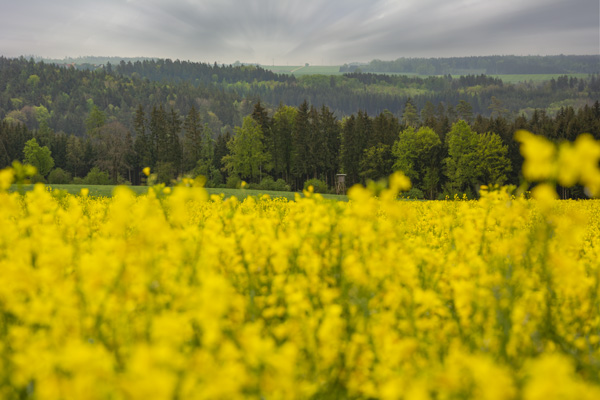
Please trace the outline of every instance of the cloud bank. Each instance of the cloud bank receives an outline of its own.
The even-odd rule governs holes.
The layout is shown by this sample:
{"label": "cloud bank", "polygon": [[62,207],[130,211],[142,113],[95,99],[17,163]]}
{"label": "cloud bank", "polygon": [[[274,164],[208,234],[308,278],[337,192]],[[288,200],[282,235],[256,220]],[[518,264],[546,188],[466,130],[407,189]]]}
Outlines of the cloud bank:
{"label": "cloud bank", "polygon": [[391,60],[401,57],[440,57],[507,54],[526,55],[573,54],[600,54],[600,6],[598,0],[305,0],[107,0],[100,1],[34,0],[0,0],[4,18],[0,28],[0,54],[5,56],[34,55],[55,58],[70,56],[145,56],[209,62],[231,63],[237,60],[264,64],[295,65],[305,63],[331,65],[375,59]]}

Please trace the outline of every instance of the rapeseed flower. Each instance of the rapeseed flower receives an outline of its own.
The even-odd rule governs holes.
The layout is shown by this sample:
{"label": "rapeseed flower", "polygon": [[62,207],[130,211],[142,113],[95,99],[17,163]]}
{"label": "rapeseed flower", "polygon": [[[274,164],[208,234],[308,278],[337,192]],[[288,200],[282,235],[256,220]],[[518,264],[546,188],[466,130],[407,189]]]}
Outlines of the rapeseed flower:
{"label": "rapeseed flower", "polygon": [[17,175],[13,169],[0,172],[0,388],[1,398],[72,399],[270,398],[497,399],[597,398],[600,394],[600,300],[596,292],[600,284],[600,201],[556,201],[555,184],[583,183],[593,193],[597,176],[597,143],[585,136],[572,144],[555,145],[521,132],[528,164],[524,177],[536,183],[531,201],[504,188],[483,189],[480,200],[428,202],[398,201],[399,193],[410,188],[410,181],[400,173],[390,177],[388,187],[377,191],[359,186],[349,190],[349,203],[329,201],[310,191],[293,201],[268,197],[239,199],[207,194],[200,180],[185,179],[169,193],[164,186],[151,187],[147,195],[135,196],[129,188],[117,188],[111,198],[58,194],[39,185],[25,195],[6,191]]}

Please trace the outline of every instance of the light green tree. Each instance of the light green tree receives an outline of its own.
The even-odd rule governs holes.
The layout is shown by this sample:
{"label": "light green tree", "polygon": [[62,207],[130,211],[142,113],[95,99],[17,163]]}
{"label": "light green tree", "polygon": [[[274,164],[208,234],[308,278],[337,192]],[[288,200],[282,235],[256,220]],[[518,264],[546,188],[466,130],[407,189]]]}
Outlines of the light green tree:
{"label": "light green tree", "polygon": [[446,142],[448,150],[448,157],[444,159],[445,173],[448,179],[446,190],[451,194],[467,193],[472,196],[474,192],[470,191],[478,180],[478,160],[477,156],[478,138],[477,133],[472,131],[467,122],[461,120],[453,124],[451,131],[446,135]]}
{"label": "light green tree", "polygon": [[28,141],[25,144],[23,152],[24,154],[24,162],[27,164],[33,165],[37,170],[39,174],[45,177],[50,171],[54,165],[54,161],[51,155],[51,152],[47,146],[42,147],[38,144],[36,139],[33,138]]}
{"label": "light green tree", "polygon": [[242,127],[236,127],[234,137],[229,141],[228,146],[231,153],[223,158],[224,167],[231,173],[238,174],[244,179],[248,178],[253,179],[257,178],[262,179],[262,172],[264,167],[269,161],[269,154],[265,151],[262,139],[263,139],[260,125],[250,116],[246,116],[243,121]]}
{"label": "light green tree", "polygon": [[394,171],[401,171],[410,178],[414,186],[428,193],[429,197],[432,198],[436,189],[439,179],[439,155],[442,143],[438,135],[430,127],[423,127],[418,130],[410,127],[400,132],[398,140],[394,144],[392,151],[393,156],[395,160],[393,167]]}
{"label": "light green tree", "polygon": [[479,176],[482,183],[487,184],[503,184],[507,179],[506,175],[512,170],[511,164],[507,156],[508,152],[508,146],[503,144],[501,137],[494,133],[489,132],[479,135],[479,139],[477,151],[477,157],[480,167]]}
{"label": "light green tree", "polygon": [[463,193],[473,196],[481,184],[502,184],[506,179],[506,175],[511,169],[511,164],[507,157],[508,149],[497,134],[491,133],[478,134],[472,131],[466,121],[459,121],[453,125],[452,130],[447,134],[448,157],[444,160],[445,168],[445,173],[448,178],[448,185],[446,189],[450,194]]}
{"label": "light green tree", "polygon": [[44,122],[48,122],[51,116],[50,112],[48,110],[45,106],[42,105],[38,106],[33,106],[35,118],[40,125]]}
{"label": "light green tree", "polygon": [[37,75],[33,74],[32,76],[31,74],[27,80],[27,85],[32,88],[36,88],[39,84],[40,80],[40,77]]}

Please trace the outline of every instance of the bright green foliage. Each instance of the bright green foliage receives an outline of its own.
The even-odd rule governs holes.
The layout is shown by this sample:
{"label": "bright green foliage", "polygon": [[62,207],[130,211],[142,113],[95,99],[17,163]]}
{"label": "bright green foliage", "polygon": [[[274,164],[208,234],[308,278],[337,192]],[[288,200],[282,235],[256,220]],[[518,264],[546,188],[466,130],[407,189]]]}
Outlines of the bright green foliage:
{"label": "bright green foliage", "polygon": [[448,178],[447,190],[451,193],[468,192],[472,195],[471,189],[471,185],[477,181],[478,174],[477,169],[478,163],[477,154],[478,138],[477,133],[472,131],[467,123],[461,120],[453,125],[451,131],[447,134],[446,139],[448,150],[448,157],[444,160],[445,166],[445,173]]}
{"label": "bright green foliage", "polygon": [[263,136],[260,127],[251,116],[244,118],[242,127],[236,127],[234,136],[228,144],[231,153],[223,158],[226,169],[231,173],[238,174],[243,178],[260,178],[264,166],[269,160],[269,156],[266,152],[262,140]]}
{"label": "bright green foliage", "polygon": [[508,147],[504,145],[500,136],[494,133],[489,132],[479,135],[479,140],[477,152],[477,157],[479,161],[480,171],[480,178],[483,184],[503,184],[506,180],[506,174],[511,171],[511,164],[507,157]]}
{"label": "bright green foliage", "polygon": [[27,80],[27,85],[32,88],[36,88],[39,85],[40,81],[40,77],[37,75],[33,74],[29,76],[29,77]]}
{"label": "bright green foliage", "polygon": [[454,124],[447,136],[448,156],[444,161],[445,165],[445,173],[448,178],[447,190],[449,194],[466,193],[472,196],[480,184],[489,184],[502,183],[506,178],[505,174],[511,170],[510,162],[506,156],[508,148],[502,142],[499,136],[493,133],[488,133],[480,135],[472,131],[467,123],[462,120]]}
{"label": "bright green foliage", "polygon": [[45,106],[41,105],[42,106],[34,107],[34,112],[35,118],[39,125],[38,130],[36,136],[41,146],[48,146],[52,140],[53,132],[49,125],[51,114]]}
{"label": "bright green foliage", "polygon": [[48,110],[45,106],[41,105],[39,106],[34,106],[33,109],[34,107],[35,118],[40,125],[44,122],[48,122],[51,116],[50,112]]}
{"label": "bright green foliage", "polygon": [[430,127],[423,127],[418,130],[410,127],[401,132],[398,139],[394,144],[392,151],[395,161],[393,167],[393,171],[401,171],[412,180],[413,186],[417,187],[426,192],[432,197],[438,182],[438,170],[436,166],[439,164],[439,155],[442,145],[440,138]]}
{"label": "bright green foliage", "polygon": [[23,150],[25,163],[32,165],[36,168],[39,174],[45,177],[50,171],[54,166],[54,161],[51,155],[51,152],[47,146],[42,147],[38,144],[36,139],[34,138],[26,142],[25,146]]}

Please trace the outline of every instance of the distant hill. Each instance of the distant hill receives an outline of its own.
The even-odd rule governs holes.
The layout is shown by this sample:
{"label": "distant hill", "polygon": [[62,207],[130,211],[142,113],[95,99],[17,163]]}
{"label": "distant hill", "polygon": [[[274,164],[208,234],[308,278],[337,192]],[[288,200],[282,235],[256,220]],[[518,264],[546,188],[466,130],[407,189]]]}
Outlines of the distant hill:
{"label": "distant hill", "polygon": [[339,72],[403,73],[425,75],[436,75],[499,74],[562,74],[585,73],[593,74],[600,73],[600,55],[559,55],[557,56],[493,56],[438,58],[399,58],[394,61],[373,60],[369,63],[362,65],[356,63],[342,65]]}
{"label": "distant hill", "polygon": [[[66,58],[58,66],[48,60],[39,62],[23,57],[11,59],[0,56],[0,121],[19,122],[34,130],[40,128],[41,117],[52,131],[84,136],[88,129],[87,120],[94,106],[104,113],[108,121],[118,121],[131,130],[133,118],[140,104],[147,113],[159,104],[184,116],[194,105],[213,132],[224,132],[240,125],[258,99],[272,112],[281,104],[299,107],[305,100],[316,107],[327,105],[339,119],[361,111],[374,116],[388,110],[400,118],[409,99],[417,112],[469,105],[472,115],[490,116],[501,103],[502,113],[513,116],[533,113],[534,109],[543,109],[550,115],[556,114],[562,107],[571,106],[577,108],[592,104],[600,98],[600,74],[560,75],[543,75],[543,80],[520,77],[515,83],[508,83],[498,76],[464,75],[417,76],[408,74],[351,73],[324,75],[332,67],[304,66],[291,67],[293,75],[280,74],[252,65],[228,66],[166,59],[129,61],[115,57],[110,64],[87,68],[93,64],[65,64]],[[89,57],[77,61],[95,62],[104,61],[106,57]],[[300,73],[312,71],[313,75]]]}
{"label": "distant hill", "polygon": [[147,61],[155,60],[159,58],[143,57],[129,57],[107,56],[93,56],[71,57],[67,57],[60,59],[45,58],[36,56],[31,57],[37,62],[43,61],[44,63],[48,63],[60,65],[69,65],[67,64],[81,65],[88,64],[98,66],[110,63],[114,65],[118,64],[122,61],[126,62]]}

